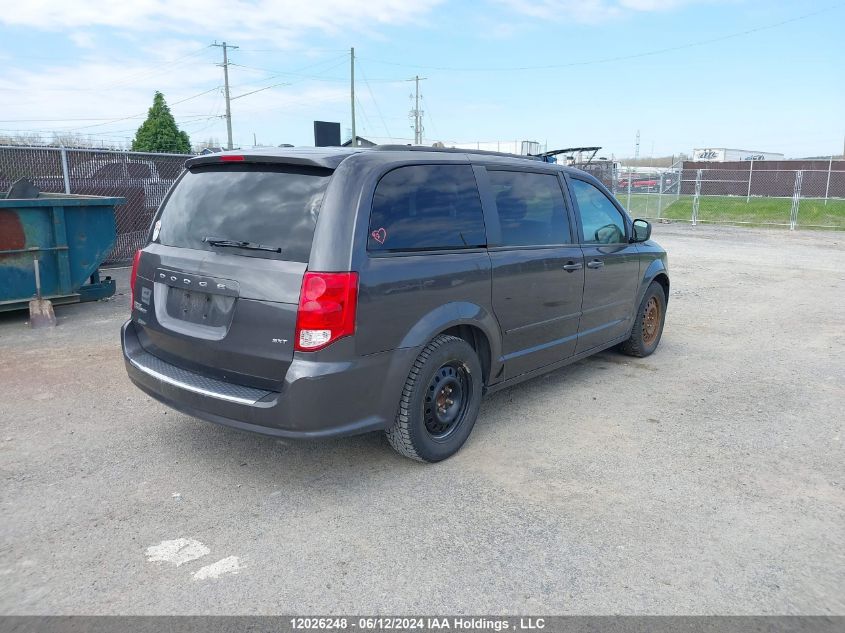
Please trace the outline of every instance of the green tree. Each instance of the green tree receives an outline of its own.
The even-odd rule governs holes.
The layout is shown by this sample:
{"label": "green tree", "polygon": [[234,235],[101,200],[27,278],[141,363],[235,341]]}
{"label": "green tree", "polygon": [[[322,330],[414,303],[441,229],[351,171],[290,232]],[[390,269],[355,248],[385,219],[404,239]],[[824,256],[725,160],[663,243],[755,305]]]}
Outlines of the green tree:
{"label": "green tree", "polygon": [[162,93],[156,91],[152,107],[149,110],[147,118],[137,131],[132,143],[132,151],[155,152],[191,153],[190,139],[187,133],[179,130]]}

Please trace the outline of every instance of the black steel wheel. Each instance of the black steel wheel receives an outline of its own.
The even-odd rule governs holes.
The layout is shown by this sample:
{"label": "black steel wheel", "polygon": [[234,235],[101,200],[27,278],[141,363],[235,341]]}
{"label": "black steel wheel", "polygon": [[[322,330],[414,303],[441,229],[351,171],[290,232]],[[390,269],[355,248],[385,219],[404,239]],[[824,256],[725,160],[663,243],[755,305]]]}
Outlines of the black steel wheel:
{"label": "black steel wheel", "polygon": [[417,461],[436,462],[448,458],[460,449],[471,432],[478,414],[482,393],[482,373],[479,359],[472,346],[462,338],[446,335],[438,335],[422,350],[412,366],[401,395],[398,413],[393,425],[386,432],[390,444],[400,453]]}
{"label": "black steel wheel", "polygon": [[471,393],[471,380],[466,366],[457,361],[450,361],[440,367],[434,374],[429,383],[423,405],[423,413],[425,428],[433,439],[441,440],[449,436],[455,429],[459,427],[465,416]]}

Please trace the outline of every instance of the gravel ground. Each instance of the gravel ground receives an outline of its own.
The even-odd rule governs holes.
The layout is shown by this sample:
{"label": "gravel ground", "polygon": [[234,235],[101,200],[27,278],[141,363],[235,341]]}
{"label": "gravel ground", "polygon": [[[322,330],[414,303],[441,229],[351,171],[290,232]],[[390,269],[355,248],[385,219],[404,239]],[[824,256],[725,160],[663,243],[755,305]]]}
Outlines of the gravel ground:
{"label": "gravel ground", "polygon": [[[657,354],[635,360],[610,351],[487,398],[470,441],[456,457],[437,465],[421,465],[394,454],[380,434],[322,442],[287,442],[238,433],[171,411],[142,394],[125,378],[117,332],[128,311],[125,294],[105,303],[58,307],[59,328],[30,332],[21,313],[0,316],[0,614],[432,613],[845,614],[845,457],[842,440],[845,390],[845,234],[657,225],[654,236],[669,250],[673,285],[665,333]],[[125,292],[127,272],[114,273]]]}

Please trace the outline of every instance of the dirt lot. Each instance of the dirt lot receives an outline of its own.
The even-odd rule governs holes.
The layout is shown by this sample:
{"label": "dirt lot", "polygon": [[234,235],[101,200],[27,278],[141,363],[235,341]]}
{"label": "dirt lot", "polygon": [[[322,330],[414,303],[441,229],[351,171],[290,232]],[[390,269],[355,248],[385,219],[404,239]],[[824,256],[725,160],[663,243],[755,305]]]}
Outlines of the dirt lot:
{"label": "dirt lot", "polygon": [[[609,352],[487,398],[473,435],[459,456],[435,466],[417,464],[394,454],[380,434],[326,442],[294,443],[241,434],[166,409],[131,386],[122,365],[117,331],[127,312],[127,299],[58,308],[59,328],[30,332],[22,314],[0,316],[0,613],[541,613],[762,613],[845,614],[845,453],[842,443],[845,396],[845,234],[658,225],[654,237],[669,249],[673,287],[664,339],[656,355],[640,361]],[[125,292],[126,270],[116,273]]]}

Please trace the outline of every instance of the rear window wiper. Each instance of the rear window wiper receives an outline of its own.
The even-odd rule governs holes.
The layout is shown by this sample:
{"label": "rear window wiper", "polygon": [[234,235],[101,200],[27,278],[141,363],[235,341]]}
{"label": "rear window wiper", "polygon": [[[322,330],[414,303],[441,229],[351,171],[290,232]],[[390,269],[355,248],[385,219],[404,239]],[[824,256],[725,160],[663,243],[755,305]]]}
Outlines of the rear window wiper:
{"label": "rear window wiper", "polygon": [[201,240],[213,247],[223,247],[238,248],[250,250],[265,251],[277,253],[281,253],[282,249],[279,247],[268,246],[253,242],[236,240],[206,236]]}

